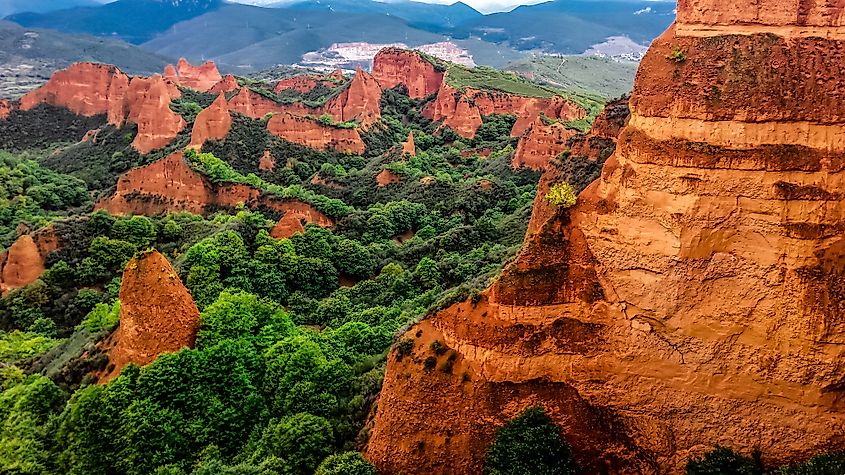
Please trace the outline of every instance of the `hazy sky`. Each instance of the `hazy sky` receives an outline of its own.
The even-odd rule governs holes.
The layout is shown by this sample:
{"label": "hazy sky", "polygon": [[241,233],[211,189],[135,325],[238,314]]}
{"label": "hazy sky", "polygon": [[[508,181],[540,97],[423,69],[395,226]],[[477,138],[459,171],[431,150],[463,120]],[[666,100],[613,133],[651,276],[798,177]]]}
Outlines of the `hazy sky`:
{"label": "hazy sky", "polygon": [[[549,0],[463,0],[463,2],[484,13],[503,11],[508,11],[519,5],[533,4],[545,2]],[[232,0],[241,3],[246,3],[256,5],[263,5],[280,2],[280,0]],[[415,0],[427,3],[452,4],[458,0]],[[322,0],[324,2],[329,4],[331,0]],[[292,4],[296,0],[290,0]]]}

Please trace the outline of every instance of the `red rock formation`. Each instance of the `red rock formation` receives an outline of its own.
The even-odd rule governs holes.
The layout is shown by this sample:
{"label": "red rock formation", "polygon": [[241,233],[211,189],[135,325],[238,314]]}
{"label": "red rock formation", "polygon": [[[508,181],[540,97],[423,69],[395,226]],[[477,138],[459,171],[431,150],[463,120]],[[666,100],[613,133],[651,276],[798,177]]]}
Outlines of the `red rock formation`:
{"label": "red rock formation", "polygon": [[252,91],[249,88],[245,87],[240,89],[239,93],[230,99],[228,104],[230,110],[252,118],[260,119],[269,114],[285,112],[286,108],[282,105],[274,101]]}
{"label": "red rock formation", "polygon": [[96,204],[95,209],[103,209],[112,214],[126,214],[153,215],[179,211],[186,211],[201,215],[207,206],[215,202],[213,187],[204,177],[189,166],[181,152],[177,152],[165,158],[142,167],[131,170],[120,177],[114,194]]}
{"label": "red rock formation", "polygon": [[228,74],[223,77],[223,79],[213,86],[208,92],[214,93],[216,94],[233,92],[239,89],[239,85],[235,76]]}
{"label": "red rock formation", "polygon": [[0,99],[0,120],[6,119],[11,112],[12,108],[12,104],[7,100]]}
{"label": "red rock formation", "polygon": [[[845,407],[843,400],[845,341],[845,197],[841,191],[845,178],[845,96],[841,68],[843,40],[831,23],[841,16],[841,7],[778,1],[765,2],[679,1],[679,23],[654,42],[639,69],[631,101],[632,115],[599,179],[582,192],[575,208],[555,211],[529,236],[519,256],[480,298],[456,304],[429,317],[403,336],[414,341],[413,353],[400,359],[391,353],[366,456],[383,472],[481,473],[482,457],[498,426],[531,405],[544,404],[589,473],[681,473],[687,460],[721,443],[745,453],[760,449],[766,466],[802,461],[815,453],[845,449]],[[422,362],[433,355],[439,367],[450,357],[452,372],[422,370]],[[435,339],[455,351],[437,358],[428,347]]]}
{"label": "red rock formation", "polygon": [[315,88],[320,84],[325,84],[325,81],[319,76],[311,74],[304,74],[295,76],[281,80],[274,86],[274,92],[279,93],[288,90],[294,90],[302,94],[309,92]]}
{"label": "red rock formation", "polygon": [[122,98],[115,96],[110,100],[109,109],[109,122],[118,126],[122,125],[126,121],[132,122],[138,125],[138,132],[131,145],[143,155],[169,144],[187,124],[183,118],[170,109],[170,102],[182,95],[176,86],[171,82],[158,75],[154,75],[148,78],[138,77],[132,78],[128,88]]}
{"label": "red rock formation", "polygon": [[575,135],[575,131],[567,128],[561,123],[546,125],[539,116],[530,128],[520,139],[512,161],[513,168],[527,167],[536,170],[545,169],[551,160],[555,158],[568,148],[567,140]]}
{"label": "red rock formation", "polygon": [[403,154],[411,156],[416,156],[416,148],[414,138],[413,131],[410,131],[407,140],[402,144]]}
{"label": "red rock formation", "polygon": [[395,174],[388,169],[384,169],[376,176],[375,180],[379,188],[381,188],[393,184],[398,183],[401,181],[400,177]]}
{"label": "red rock formation", "polygon": [[390,89],[402,84],[407,87],[409,96],[416,99],[424,98],[438,91],[443,81],[444,73],[424,58],[417,52],[394,48],[384,48],[375,56],[373,64],[373,76],[383,88]]}
{"label": "red rock formation", "polygon": [[259,161],[258,168],[262,171],[274,171],[276,164],[276,160],[272,156],[269,150],[265,150],[262,156]]}
{"label": "red rock formation", "polygon": [[172,65],[167,65],[164,72],[164,77],[174,83],[200,91],[205,92],[209,91],[223,79],[216,66],[213,61],[208,61],[198,67],[192,65],[184,58],[180,58],[175,69]]}
{"label": "red rock formation", "polygon": [[434,120],[442,120],[444,126],[448,126],[460,135],[466,138],[473,138],[477,130],[483,122],[480,111],[476,105],[466,96],[443,81],[437,94],[436,99],[428,104],[424,110],[424,114]]}
{"label": "red rock formation", "polygon": [[227,101],[224,94],[220,93],[216,100],[207,108],[203,110],[198,114],[193,126],[190,146],[199,150],[205,142],[210,139],[221,140],[227,136],[232,126],[232,119],[229,113]]}
{"label": "red rock formation", "polygon": [[55,72],[47,83],[23,96],[20,102],[21,110],[29,110],[41,103],[46,103],[57,106],[64,107],[77,114],[90,117],[99,114],[104,114],[108,112],[112,98],[122,96],[129,84],[129,78],[116,67],[108,65],[89,63],[75,63],[66,69]]}
{"label": "red rock formation", "polygon": [[336,122],[357,121],[362,129],[366,129],[380,120],[381,116],[380,112],[381,88],[376,80],[369,74],[359,68],[346,89],[326,103],[322,110],[332,116]]}
{"label": "red rock formation", "polygon": [[298,232],[304,232],[304,224],[312,223],[324,227],[332,227],[333,221],[324,214],[309,204],[294,200],[279,203],[274,208],[276,211],[280,211],[284,213],[280,220],[271,231],[271,236],[276,239],[289,238]]}
{"label": "red rock formation", "polygon": [[458,91],[444,81],[439,90],[435,101],[428,104],[424,112],[426,116],[434,120],[442,120],[444,125],[448,126],[465,138],[473,138],[478,128],[482,123],[482,116],[494,114],[513,114],[518,118],[510,134],[515,137],[522,135],[535,120],[542,114],[551,119],[558,120],[574,120],[583,118],[587,115],[584,109],[560,96],[554,96],[547,98],[521,96],[495,91],[485,91],[468,88],[464,91]]}
{"label": "red rock formation", "polygon": [[105,344],[109,358],[109,367],[101,382],[107,382],[117,376],[127,364],[132,363],[143,366],[151,362],[164,353],[169,353],[194,346],[200,323],[199,312],[191,296],[166,258],[156,251],[151,251],[130,260],[123,273],[119,298],[121,303],[119,327]]}
{"label": "red rock formation", "polygon": [[58,237],[51,226],[32,234],[23,234],[6,250],[0,253],[0,295],[12,289],[25,287],[39,278],[45,269],[45,264],[47,256],[59,247]]}
{"label": "red rock formation", "polygon": [[269,132],[291,142],[297,143],[316,149],[333,149],[337,151],[349,153],[362,154],[365,149],[365,145],[357,129],[353,128],[337,128],[324,125],[317,121],[310,118],[297,116],[289,113],[276,114],[269,120],[267,127]]}

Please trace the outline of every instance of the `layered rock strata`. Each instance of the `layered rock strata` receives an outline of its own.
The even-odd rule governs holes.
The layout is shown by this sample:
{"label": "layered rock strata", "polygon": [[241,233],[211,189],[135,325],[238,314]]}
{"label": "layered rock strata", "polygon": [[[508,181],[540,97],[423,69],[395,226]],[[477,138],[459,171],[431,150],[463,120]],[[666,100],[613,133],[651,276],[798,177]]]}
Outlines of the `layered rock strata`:
{"label": "layered rock strata", "polygon": [[335,121],[340,122],[356,121],[364,129],[368,128],[380,120],[381,116],[381,110],[380,103],[382,90],[378,82],[368,73],[359,68],[346,89],[325,104],[323,111],[331,115]]}
{"label": "layered rock strata", "polygon": [[210,106],[200,112],[197,116],[192,129],[192,133],[190,146],[199,149],[208,140],[221,140],[226,138],[232,126],[232,119],[229,113],[228,104],[224,94],[222,92]]}
{"label": "layered rock strata", "polygon": [[213,61],[208,61],[199,66],[193,66],[184,58],[180,58],[175,68],[170,64],[165,68],[164,77],[179,85],[197,90],[203,92],[209,91],[223,79],[216,66]]}
{"label": "layered rock strata", "polygon": [[121,303],[119,327],[103,345],[109,358],[109,365],[100,382],[107,382],[118,375],[127,364],[132,363],[142,366],[151,362],[162,354],[193,347],[200,324],[199,312],[190,294],[166,258],[156,251],[150,251],[130,260],[123,273],[119,297]]}
{"label": "layered rock strata", "polygon": [[568,148],[567,143],[569,138],[573,137],[576,131],[566,128],[562,123],[545,124],[539,116],[532,125],[520,139],[512,161],[512,166],[516,168],[525,167],[537,170],[545,169],[551,160],[557,157]]}
{"label": "layered rock strata", "polygon": [[437,92],[443,81],[444,71],[425,59],[417,52],[394,48],[384,48],[374,57],[372,74],[381,86],[387,89],[391,89],[399,85],[404,85],[407,89],[410,97],[416,99],[425,98]]}
{"label": "layered rock strata", "polygon": [[289,141],[317,149],[331,149],[342,152],[360,154],[364,153],[365,145],[357,128],[340,128],[325,125],[309,117],[304,117],[285,112],[272,116],[267,125],[267,130],[272,134]]}
{"label": "layered rock strata", "polygon": [[[391,353],[367,454],[383,473],[481,473],[483,455],[498,427],[527,407],[542,404],[562,430],[580,462],[591,473],[680,473],[689,457],[699,456],[719,443],[747,454],[759,448],[766,466],[802,461],[817,453],[845,449],[845,365],[845,229],[844,90],[841,69],[843,42],[838,36],[841,6],[771,0],[764,2],[679,1],[678,22],[653,43],[638,72],[631,102],[631,117],[599,179],[582,192],[574,209],[552,211],[528,238],[517,260],[479,297],[441,310],[412,328],[403,338],[413,341],[411,355]],[[451,350],[439,357],[429,347],[436,339]],[[436,369],[425,371],[423,360],[436,358]]]}

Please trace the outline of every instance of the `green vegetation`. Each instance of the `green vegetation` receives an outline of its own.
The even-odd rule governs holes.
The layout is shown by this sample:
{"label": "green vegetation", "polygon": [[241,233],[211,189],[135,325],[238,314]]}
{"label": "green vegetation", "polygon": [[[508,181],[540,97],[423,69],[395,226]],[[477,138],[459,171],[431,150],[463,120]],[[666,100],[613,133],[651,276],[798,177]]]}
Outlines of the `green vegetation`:
{"label": "green vegetation", "polygon": [[579,469],[573,458],[568,444],[561,438],[560,430],[546,414],[543,408],[539,406],[527,409],[496,432],[495,440],[486,453],[484,473],[488,475],[520,475],[524,474],[545,475],[574,475]]}
{"label": "green vegetation", "polygon": [[637,63],[627,62],[596,56],[563,56],[533,55],[506,65],[505,70],[514,72],[524,77],[529,77],[533,80],[552,88],[602,99],[606,101],[630,93],[637,68]]}
{"label": "green vegetation", "polygon": [[738,475],[832,475],[845,473],[845,452],[835,452],[818,455],[802,463],[770,469],[765,468],[761,460],[762,454],[757,450],[748,457],[729,448],[717,445],[713,450],[698,458],[689,459],[686,472],[689,475],[719,475],[723,474]]}
{"label": "green vegetation", "polygon": [[564,208],[565,209],[575,205],[577,199],[577,195],[573,187],[568,183],[563,182],[559,183],[554,183],[550,188],[544,199],[552,205],[556,207]]}
{"label": "green vegetation", "polygon": [[672,50],[667,58],[677,63],[681,63],[685,62],[687,58],[687,54],[685,50],[678,46],[673,46]]}
{"label": "green vegetation", "polygon": [[525,79],[513,73],[482,66],[472,68],[451,64],[448,69],[446,77],[449,85],[459,90],[470,88],[485,90],[489,89],[523,96],[548,98],[558,94],[557,90],[545,87]]}

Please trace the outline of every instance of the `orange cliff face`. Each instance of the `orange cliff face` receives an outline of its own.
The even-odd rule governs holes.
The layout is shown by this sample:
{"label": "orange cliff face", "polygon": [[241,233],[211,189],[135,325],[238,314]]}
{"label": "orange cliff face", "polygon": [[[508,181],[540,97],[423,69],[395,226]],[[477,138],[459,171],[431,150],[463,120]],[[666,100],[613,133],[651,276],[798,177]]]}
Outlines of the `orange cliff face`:
{"label": "orange cliff face", "polygon": [[200,314],[191,296],[166,258],[156,251],[151,251],[130,260],[124,271],[119,296],[121,304],[119,326],[104,344],[109,358],[109,366],[100,382],[107,382],[117,376],[127,364],[132,363],[142,366],[148,364],[164,353],[175,352],[183,348],[193,348],[200,325]]}
{"label": "orange cliff face", "polygon": [[64,107],[77,114],[85,116],[107,114],[109,123],[120,127],[128,121],[138,124],[138,133],[131,145],[143,155],[170,143],[186,125],[183,119],[169,108],[170,101],[182,95],[173,83],[157,75],[148,78],[136,77],[131,79],[114,66],[89,63],[75,63],[65,70],[57,71],[46,84],[21,98],[21,110],[28,110],[41,103]]}
{"label": "orange cliff face", "polygon": [[63,107],[78,115],[89,116],[108,113],[111,101],[116,97],[122,97],[129,85],[129,77],[114,66],[90,63],[74,63],[66,69],[55,72],[48,82],[37,89],[31,91],[21,98],[20,104],[21,110],[29,110],[42,103]]}
{"label": "orange cliff face", "polygon": [[384,48],[374,58],[372,74],[376,81],[384,88],[391,89],[401,84],[407,87],[409,96],[415,99],[425,98],[437,92],[443,81],[444,73],[424,58],[417,52],[394,48]]}
{"label": "orange cliff face", "polygon": [[378,82],[368,73],[359,68],[347,88],[338,95],[327,102],[323,108],[324,111],[332,116],[336,122],[357,121],[362,128],[367,129],[381,119],[381,108],[380,103],[382,90]]}
{"label": "orange cliff face", "polygon": [[416,156],[416,148],[413,131],[410,131],[407,140],[403,142],[402,147],[403,155]]}
{"label": "orange cliff face", "polygon": [[226,93],[232,92],[238,90],[240,86],[239,85],[236,77],[230,74],[227,74],[216,84],[208,91],[215,94]]}
{"label": "orange cliff face", "polygon": [[551,160],[557,157],[568,148],[567,140],[575,135],[575,131],[568,129],[561,123],[545,124],[542,119],[538,117],[528,130],[520,139],[511,164],[515,168],[526,167],[535,170],[545,169]]}
{"label": "orange cliff face", "polygon": [[342,152],[361,154],[365,151],[365,145],[357,128],[342,128],[327,126],[310,118],[297,116],[289,113],[274,114],[267,124],[267,128],[270,133],[289,141],[317,149],[331,149]]}
{"label": "orange cliff face", "polygon": [[0,99],[0,120],[6,119],[10,114],[12,110],[12,104],[8,100]]}
{"label": "orange cliff face", "polygon": [[304,232],[304,225],[309,223],[316,224],[322,227],[331,227],[334,223],[330,218],[309,204],[294,200],[275,203],[271,203],[271,208],[284,214],[271,231],[270,235],[275,239],[289,238],[299,232]]}
{"label": "orange cliff face", "polygon": [[521,136],[541,114],[553,120],[574,120],[586,117],[586,110],[560,96],[553,96],[548,98],[520,96],[496,91],[483,91],[470,88],[460,91],[449,85],[444,78],[435,100],[427,105],[424,114],[435,121],[443,121],[443,125],[448,126],[464,138],[473,138],[482,121],[482,116],[494,114],[513,114],[518,118],[511,132],[514,137]]}
{"label": "orange cliff face", "polygon": [[193,125],[190,146],[199,150],[205,142],[210,139],[221,140],[227,136],[232,126],[232,119],[229,113],[228,105],[224,94],[222,92],[210,106],[199,113]]}
{"label": "orange cliff face", "polygon": [[[763,8],[750,2],[680,1],[677,24],[655,41],[640,66],[631,100],[631,116],[601,174],[580,196],[575,208],[550,212],[533,227],[518,258],[478,300],[459,303],[430,316],[401,337],[415,342],[411,355],[391,354],[366,456],[383,472],[479,473],[496,428],[529,406],[542,404],[560,427],[582,465],[591,473],[679,473],[690,456],[699,456],[719,443],[747,454],[759,448],[766,466],[797,462],[818,453],[845,449],[845,405],[843,395],[845,340],[845,196],[841,191],[845,182],[845,112],[839,51],[845,46],[836,29],[816,18],[817,7],[797,10],[795,2],[769,0]],[[422,369],[435,339],[454,351],[438,358],[438,368],[451,357],[453,372]]]}
{"label": "orange cliff face", "polygon": [[208,61],[204,63],[199,67],[191,65],[185,58],[180,58],[175,68],[171,65],[167,65],[164,72],[164,77],[176,84],[203,92],[209,91],[223,79],[216,66],[213,61]]}
{"label": "orange cliff face", "polygon": [[51,226],[40,230],[33,234],[20,235],[7,250],[0,253],[0,295],[10,290],[25,287],[39,278],[44,271],[47,255],[59,248],[59,239]]}

